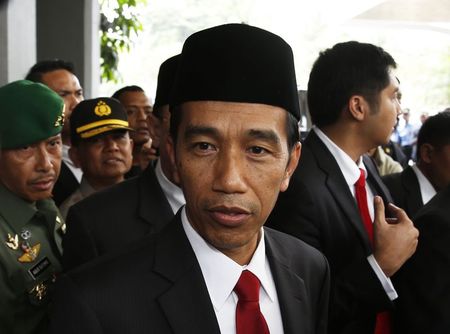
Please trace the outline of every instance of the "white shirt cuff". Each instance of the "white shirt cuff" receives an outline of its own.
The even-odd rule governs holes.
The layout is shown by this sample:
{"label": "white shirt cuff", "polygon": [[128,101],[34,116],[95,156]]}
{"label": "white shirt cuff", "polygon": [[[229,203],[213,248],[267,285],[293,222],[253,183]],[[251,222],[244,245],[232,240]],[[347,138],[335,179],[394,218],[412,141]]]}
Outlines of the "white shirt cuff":
{"label": "white shirt cuff", "polygon": [[367,258],[368,261],[382,285],[386,293],[391,301],[395,300],[395,299],[399,297],[390,279],[384,273],[378,264],[374,256],[370,254]]}

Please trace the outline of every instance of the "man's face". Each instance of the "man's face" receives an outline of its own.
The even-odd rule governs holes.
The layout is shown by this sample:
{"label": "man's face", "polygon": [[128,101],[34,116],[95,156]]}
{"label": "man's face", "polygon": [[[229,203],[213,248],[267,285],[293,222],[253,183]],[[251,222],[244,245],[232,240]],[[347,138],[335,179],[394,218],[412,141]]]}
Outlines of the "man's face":
{"label": "man's face", "polygon": [[1,155],[0,164],[0,180],[5,187],[18,196],[30,202],[33,202],[51,197],[53,187],[59,174],[62,154],[62,147],[61,136],[58,135],[23,148],[15,149],[3,150]]}
{"label": "man's face", "polygon": [[446,144],[441,147],[437,148],[431,148],[429,155],[429,162],[431,169],[431,176],[433,185],[436,189],[438,191],[442,190],[447,187],[450,183],[450,144]]}
{"label": "man's face", "polygon": [[147,118],[152,112],[152,107],[150,101],[144,92],[125,92],[120,95],[120,101],[125,108],[127,113],[128,118],[129,126],[135,130],[131,135],[131,137],[136,145],[141,145],[145,143],[149,140],[150,134],[149,129],[147,123]]}
{"label": "man's face", "polygon": [[128,131],[113,131],[86,140],[82,140],[77,146],[71,146],[69,153],[71,158],[77,166],[81,168],[87,179],[93,187],[102,187],[111,185],[122,181],[125,173],[131,168],[132,160],[132,141],[129,136]]}
{"label": "man's face", "polygon": [[173,155],[177,169],[176,174],[186,197],[186,210],[189,220],[193,227],[205,240],[238,263],[244,263],[250,259],[258,243],[260,227],[264,224],[276,201],[279,192],[287,189],[289,179],[297,164],[300,153],[300,144],[289,154],[287,143],[286,123],[287,119],[286,111],[281,108],[260,104],[202,101],[184,103],[181,107],[182,118],[178,130],[178,137]]}
{"label": "man's face", "polygon": [[164,105],[158,108],[159,116],[160,117],[156,117],[154,113],[147,118],[147,122],[150,129],[152,140],[152,146],[157,147],[161,150],[160,151],[164,150],[164,144],[169,134],[170,126],[170,116],[169,105]]}
{"label": "man's face", "polygon": [[401,107],[398,98],[398,92],[399,88],[398,81],[392,73],[390,75],[390,82],[388,86],[380,92],[378,110],[371,110],[368,119],[366,130],[364,135],[371,141],[372,147],[374,147],[388,143],[397,121],[397,117],[401,112]]}
{"label": "man's face", "polygon": [[70,137],[70,129],[69,118],[72,112],[76,105],[84,99],[83,95],[83,91],[81,87],[78,78],[69,71],[62,69],[44,73],[42,77],[42,82],[54,91],[64,100],[65,108],[65,121],[63,131],[63,137]]}

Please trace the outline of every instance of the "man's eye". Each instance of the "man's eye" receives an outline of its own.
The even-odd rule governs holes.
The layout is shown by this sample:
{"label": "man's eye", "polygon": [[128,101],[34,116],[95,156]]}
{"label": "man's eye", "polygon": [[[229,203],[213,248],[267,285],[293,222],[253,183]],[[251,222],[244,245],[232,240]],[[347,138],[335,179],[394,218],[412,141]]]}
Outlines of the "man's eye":
{"label": "man's eye", "polygon": [[196,146],[201,150],[207,150],[212,148],[212,145],[209,144],[204,142],[200,142],[202,143],[197,143]]}
{"label": "man's eye", "polygon": [[267,152],[266,149],[263,148],[258,146],[253,146],[255,147],[251,147],[249,150],[252,154],[259,155]]}
{"label": "man's eye", "polygon": [[49,145],[52,146],[58,146],[60,144],[60,140],[53,140],[49,142]]}

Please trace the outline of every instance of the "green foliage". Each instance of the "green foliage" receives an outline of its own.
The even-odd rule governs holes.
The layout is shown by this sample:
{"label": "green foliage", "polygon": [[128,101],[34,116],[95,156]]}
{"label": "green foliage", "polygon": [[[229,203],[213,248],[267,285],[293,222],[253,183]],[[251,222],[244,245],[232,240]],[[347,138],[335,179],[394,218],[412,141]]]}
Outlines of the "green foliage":
{"label": "green foliage", "polygon": [[99,0],[101,13],[100,24],[100,38],[101,48],[100,52],[101,60],[101,78],[103,82],[112,81],[116,83],[121,77],[118,69],[119,55],[123,52],[129,52],[133,44],[133,40],[143,28],[141,21],[140,23],[139,13],[140,5],[146,4],[146,0]]}

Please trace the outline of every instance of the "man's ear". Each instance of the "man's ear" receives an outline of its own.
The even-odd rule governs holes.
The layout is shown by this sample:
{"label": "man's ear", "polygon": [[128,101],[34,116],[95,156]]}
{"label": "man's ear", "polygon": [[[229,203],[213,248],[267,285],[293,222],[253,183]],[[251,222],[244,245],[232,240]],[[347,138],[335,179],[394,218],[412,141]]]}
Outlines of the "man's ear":
{"label": "man's ear", "polygon": [[288,163],[285,172],[285,174],[282,180],[280,187],[280,191],[282,192],[286,191],[289,185],[290,179],[296,168],[298,164],[301,154],[301,143],[297,142],[291,151]]}
{"label": "man's ear", "polygon": [[363,121],[369,111],[369,105],[364,97],[360,95],[354,95],[352,96],[351,96],[348,102],[348,108],[350,116],[354,119],[358,121]]}
{"label": "man's ear", "polygon": [[166,145],[166,149],[170,160],[170,162],[173,168],[173,173],[172,178],[174,183],[178,185],[180,185],[180,177],[179,175],[178,166],[176,162],[176,148],[175,146],[176,144],[173,139],[171,135],[169,134],[163,144]]}
{"label": "man's ear", "polygon": [[434,148],[431,144],[427,143],[425,143],[421,145],[421,146],[418,153],[420,155],[420,159],[424,162],[428,164],[432,163],[432,154],[434,150]]}
{"label": "man's ear", "polygon": [[73,146],[73,144],[69,149],[68,154],[69,152],[69,156],[72,161],[77,168],[81,168],[80,160],[79,155],[79,149],[77,146]]}

